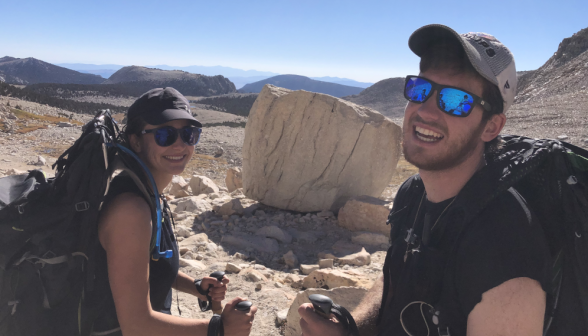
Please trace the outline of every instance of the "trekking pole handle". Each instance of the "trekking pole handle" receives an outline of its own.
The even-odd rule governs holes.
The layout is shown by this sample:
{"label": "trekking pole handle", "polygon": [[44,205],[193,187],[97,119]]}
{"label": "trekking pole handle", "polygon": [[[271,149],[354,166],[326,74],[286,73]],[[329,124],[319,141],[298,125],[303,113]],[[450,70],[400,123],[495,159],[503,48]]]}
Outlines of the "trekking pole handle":
{"label": "trekking pole handle", "polygon": [[326,319],[330,319],[331,309],[333,305],[333,300],[328,297],[323,295],[317,294],[313,294],[309,296],[309,299],[313,305],[316,313],[320,316]]}
{"label": "trekking pole handle", "polygon": [[241,301],[235,305],[235,308],[240,311],[248,312],[250,309],[252,305],[252,302],[250,301]]}
{"label": "trekking pole handle", "polygon": [[[220,301],[211,301],[212,310],[214,314],[221,314],[223,309],[222,305]],[[217,280],[222,282],[222,280],[225,276],[225,272],[220,271],[216,271],[212,273],[211,272],[210,277],[216,278]],[[212,288],[211,287],[210,285],[208,289]]]}

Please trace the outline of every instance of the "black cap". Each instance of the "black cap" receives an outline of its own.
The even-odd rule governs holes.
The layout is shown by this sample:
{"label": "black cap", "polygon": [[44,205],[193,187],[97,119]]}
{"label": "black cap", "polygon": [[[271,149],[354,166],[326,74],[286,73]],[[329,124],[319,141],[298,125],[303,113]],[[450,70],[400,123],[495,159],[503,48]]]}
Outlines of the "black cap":
{"label": "black cap", "polygon": [[140,117],[149,124],[154,125],[159,125],[174,120],[189,120],[191,124],[197,127],[202,127],[202,124],[194,118],[190,111],[190,103],[182,94],[172,87],[156,88],[145,93],[132,104],[128,109],[127,120],[132,120],[135,118]]}

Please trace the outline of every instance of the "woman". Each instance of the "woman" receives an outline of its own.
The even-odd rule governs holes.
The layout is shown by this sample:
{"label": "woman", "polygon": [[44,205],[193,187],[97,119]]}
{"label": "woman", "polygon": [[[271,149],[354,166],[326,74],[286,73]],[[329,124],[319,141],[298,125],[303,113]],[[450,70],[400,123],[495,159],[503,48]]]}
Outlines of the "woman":
{"label": "woman", "polygon": [[[206,301],[206,296],[199,293],[194,279],[178,270],[178,249],[169,220],[162,222],[161,250],[173,250],[173,257],[152,260],[150,248],[152,228],[150,207],[133,181],[127,176],[118,176],[113,180],[99,220],[99,240],[103,250],[98,257],[104,267],[97,272],[97,283],[102,283],[106,290],[104,309],[95,324],[93,335],[156,336],[207,335],[209,321],[170,316],[171,288],[186,292]],[[127,125],[124,132],[128,147],[134,151],[148,167],[160,191],[171,182],[173,176],[182,173],[193,154],[195,145],[199,138],[202,125],[191,115],[188,100],[173,88],[151,90],[140,97],[129,109],[127,116]],[[235,298],[226,305],[221,317],[226,335],[249,335],[256,307],[252,307],[248,314],[234,309],[235,304],[245,299]],[[209,294],[215,302],[224,299],[229,280],[225,277],[222,282],[208,276],[200,282],[201,290],[211,289]]]}

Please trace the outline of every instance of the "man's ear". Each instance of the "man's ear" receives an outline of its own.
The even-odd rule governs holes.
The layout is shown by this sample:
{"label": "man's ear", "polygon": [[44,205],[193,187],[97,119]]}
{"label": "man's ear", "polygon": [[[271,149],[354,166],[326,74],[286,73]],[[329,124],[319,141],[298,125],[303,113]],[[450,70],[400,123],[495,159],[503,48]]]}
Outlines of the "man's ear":
{"label": "man's ear", "polygon": [[128,136],[129,138],[129,143],[131,147],[132,150],[136,153],[140,153],[141,151],[141,145],[139,137],[135,134],[132,134]]}
{"label": "man's ear", "polygon": [[483,132],[481,138],[484,142],[488,142],[494,139],[499,135],[502,130],[504,126],[506,121],[506,117],[504,113],[499,114],[494,114],[487,122]]}

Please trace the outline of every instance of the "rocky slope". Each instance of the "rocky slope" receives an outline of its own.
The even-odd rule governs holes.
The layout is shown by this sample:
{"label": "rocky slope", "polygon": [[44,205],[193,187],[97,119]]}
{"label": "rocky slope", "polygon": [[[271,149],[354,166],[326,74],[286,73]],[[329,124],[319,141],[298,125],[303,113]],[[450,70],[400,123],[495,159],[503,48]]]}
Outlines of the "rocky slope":
{"label": "rocky slope", "polygon": [[83,84],[98,84],[104,81],[104,78],[96,75],[79,73],[79,72],[61,67],[33,58],[26,58],[22,59],[7,56],[0,59],[0,82],[5,82],[11,84],[25,85],[39,83],[60,83]]}
{"label": "rocky slope", "polygon": [[382,80],[367,88],[358,94],[344,97],[341,98],[358,104],[366,106],[376,110],[386,116],[393,118],[401,117],[404,112],[404,108],[406,105],[406,101],[403,95],[403,90],[405,79],[399,77]]}
{"label": "rocky slope", "polygon": [[566,94],[571,94],[579,92],[588,86],[588,28],[586,28],[563,40],[554,55],[542,66],[538,69],[527,73],[519,78],[518,89],[518,94],[515,102],[520,103],[531,101],[540,101],[548,97]]}
{"label": "rocky slope", "polygon": [[337,97],[341,97],[349,95],[357,94],[363,90],[363,88],[355,87],[332,83],[314,80],[304,76],[294,75],[279,75],[256,82],[245,85],[238,91],[245,93],[259,93],[267,83],[276,86],[292,90],[304,90],[318,93],[322,93]]}
{"label": "rocky slope", "polygon": [[185,95],[196,96],[209,96],[218,95],[236,92],[235,85],[229,80],[222,76],[207,76],[189,73],[184,71],[174,70],[163,70],[138,66],[128,66],[119,70],[102,84],[114,84],[123,83],[127,86],[140,89],[145,92],[154,87],[174,87]]}

